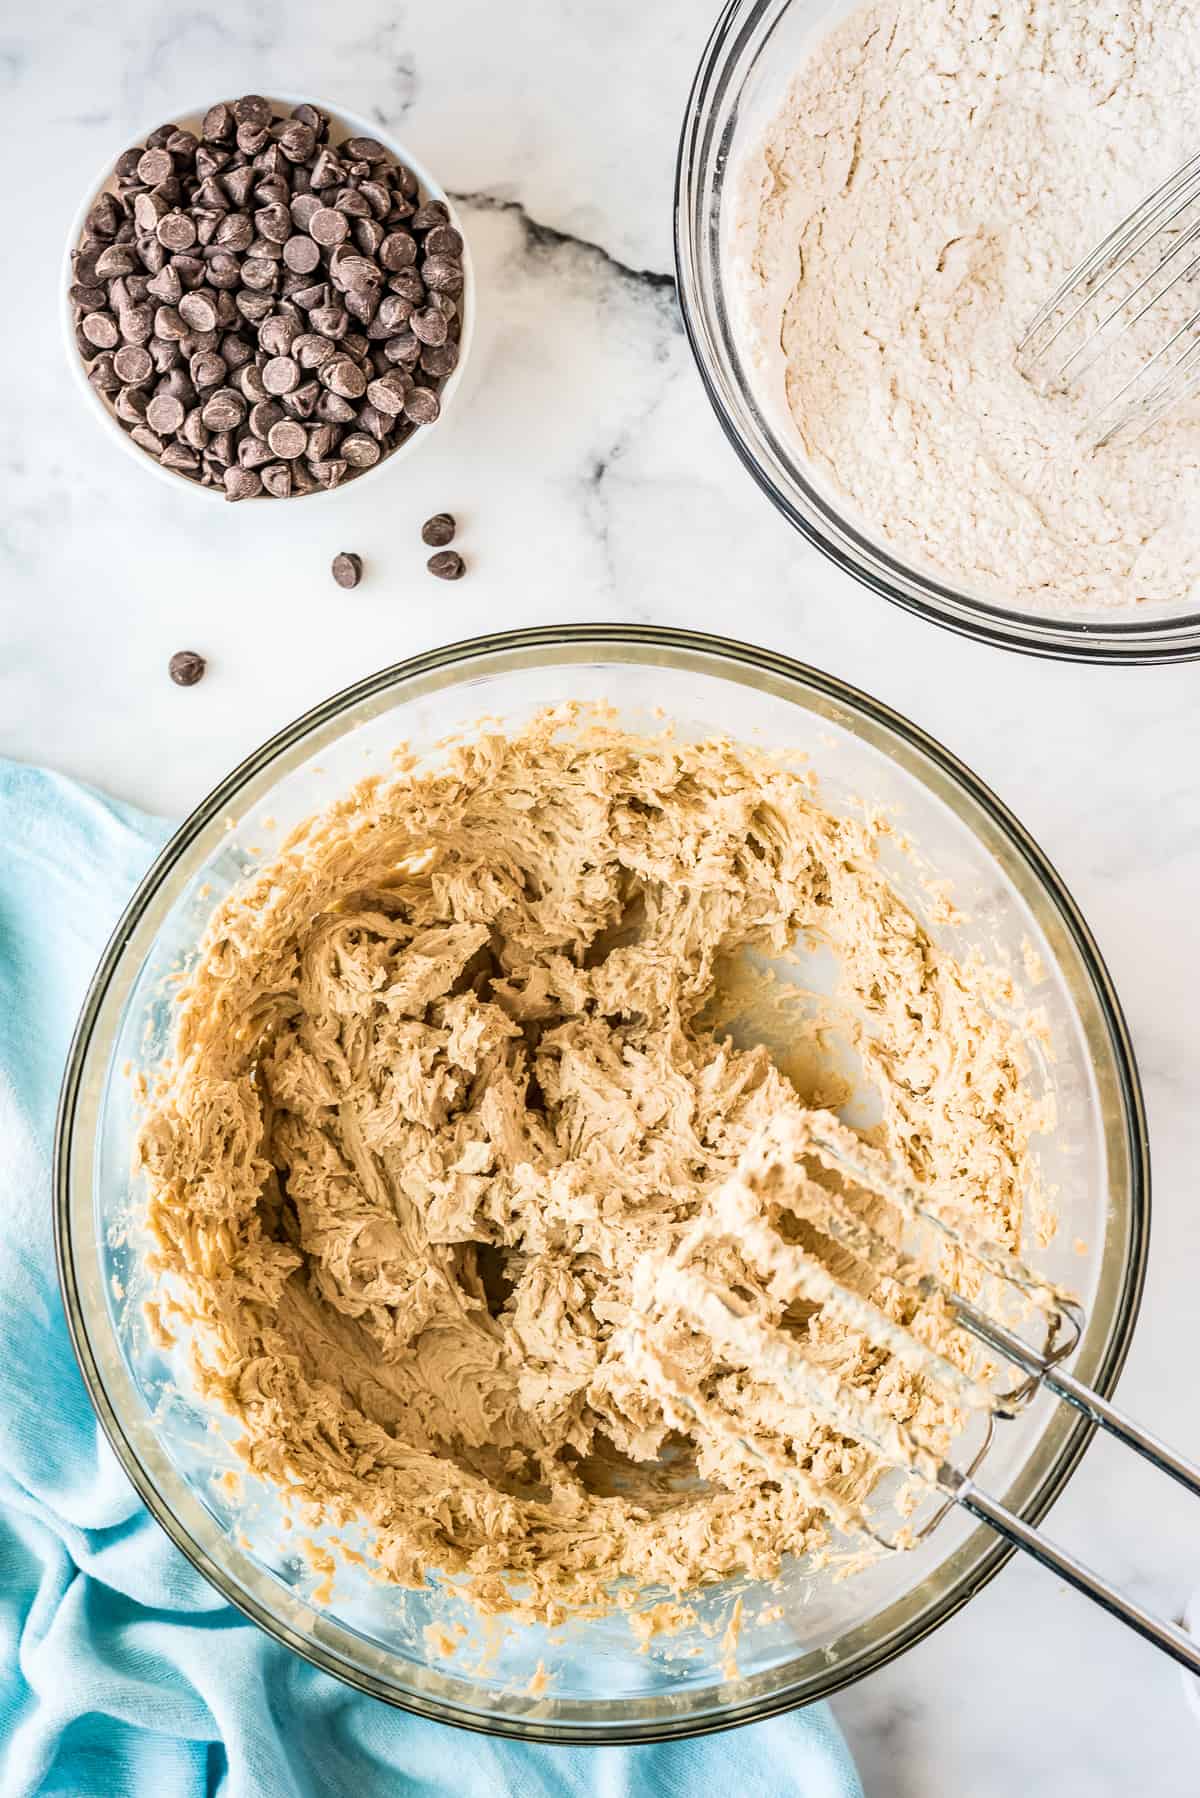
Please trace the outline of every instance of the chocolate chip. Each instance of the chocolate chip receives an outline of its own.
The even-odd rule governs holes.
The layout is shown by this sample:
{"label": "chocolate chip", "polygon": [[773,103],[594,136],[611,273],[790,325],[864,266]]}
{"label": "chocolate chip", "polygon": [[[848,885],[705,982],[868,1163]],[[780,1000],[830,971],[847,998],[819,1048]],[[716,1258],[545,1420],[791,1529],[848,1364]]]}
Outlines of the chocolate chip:
{"label": "chocolate chip", "polygon": [[291,416],[301,419],[306,419],[313,413],[322,392],[319,383],[313,379],[303,383],[283,398],[283,406]]}
{"label": "chocolate chip", "polygon": [[259,469],[273,460],[273,452],[266,442],[255,437],[241,437],[237,447],[237,462],[242,468]]}
{"label": "chocolate chip", "polygon": [[344,336],[348,326],[348,318],[344,308],[340,306],[326,305],[314,309],[310,314],[310,321],[315,331],[328,338],[335,339]]}
{"label": "chocolate chip", "polygon": [[292,109],[292,117],[310,126],[313,131],[316,142],[323,142],[328,132],[329,120],[320,110],[308,103],[301,103]]}
{"label": "chocolate chip", "polygon": [[215,351],[198,351],[191,358],[189,364],[189,373],[194,386],[199,390],[219,385],[224,382],[227,372],[227,365],[221,354]]}
{"label": "chocolate chip", "polygon": [[188,334],[188,326],[176,308],[165,304],[158,308],[154,315],[153,331],[156,336],[165,339],[179,341]]}
{"label": "chocolate chip", "polygon": [[283,259],[288,268],[297,273],[308,274],[317,268],[320,262],[320,246],[308,233],[297,233],[287,239],[283,247]]}
{"label": "chocolate chip", "polygon": [[282,459],[289,460],[304,454],[307,446],[307,434],[304,426],[296,421],[285,419],[271,426],[267,436],[267,441],[274,456]]}
{"label": "chocolate chip", "polygon": [[344,459],[332,458],[312,464],[312,471],[319,485],[325,488],[333,488],[339,485],[345,477],[348,465]]}
{"label": "chocolate chip", "polygon": [[344,356],[334,359],[322,368],[320,377],[323,384],[334,394],[346,399],[360,398],[367,390],[367,377],[355,362]]}
{"label": "chocolate chip", "polygon": [[192,330],[202,332],[214,331],[218,322],[218,308],[215,299],[207,293],[198,290],[185,294],[180,300],[178,309],[180,316]]}
{"label": "chocolate chip", "polygon": [[364,469],[371,467],[380,460],[381,454],[380,446],[373,436],[361,431],[349,433],[343,437],[339,446],[341,455],[355,468]]}
{"label": "chocolate chip", "polygon": [[167,444],[160,458],[162,465],[175,471],[190,476],[196,476],[200,466],[200,458],[196,451],[177,439]]}
{"label": "chocolate chip", "polygon": [[351,552],[343,552],[334,557],[331,568],[334,581],[343,589],[352,589],[358,585],[362,575],[362,561],[360,556]]}
{"label": "chocolate chip", "polygon": [[412,423],[420,425],[430,424],[436,421],[440,414],[440,404],[436,393],[430,388],[415,385],[406,395],[403,408],[404,414]]}
{"label": "chocolate chip", "polygon": [[348,139],[340,147],[343,155],[350,156],[353,160],[375,164],[388,161],[388,154],[382,145],[372,138],[364,136],[357,136]]}
{"label": "chocolate chip", "polygon": [[453,296],[461,293],[463,286],[463,273],[461,263],[446,256],[427,256],[421,265],[421,274],[427,288],[431,293],[442,293]]}
{"label": "chocolate chip", "polygon": [[407,383],[404,375],[398,370],[394,370],[371,382],[366,390],[368,399],[377,411],[395,419],[403,410]]}
{"label": "chocolate chip", "polygon": [[236,466],[224,468],[222,478],[227,500],[236,501],[257,496],[262,490],[262,480],[256,471]]}
{"label": "chocolate chip", "polygon": [[117,277],[134,273],[137,266],[135,255],[127,245],[113,244],[102,251],[96,259],[94,265],[94,271],[97,278],[107,281]]}
{"label": "chocolate chip", "polygon": [[415,238],[408,231],[392,231],[384,238],[378,252],[380,264],[389,271],[396,272],[414,265],[417,259],[418,249]]}
{"label": "chocolate chip", "polygon": [[285,498],[291,495],[293,488],[293,476],[291,464],[276,462],[263,467],[260,476],[264,489],[274,497]]}
{"label": "chocolate chip", "polygon": [[107,302],[107,294],[104,287],[75,283],[68,289],[68,297],[78,312],[86,313],[103,309]]}
{"label": "chocolate chip", "polygon": [[242,266],[241,275],[244,285],[256,293],[271,291],[278,281],[274,261],[260,257],[247,257]]}
{"label": "chocolate chip", "polygon": [[181,277],[177,269],[172,265],[167,265],[147,282],[147,293],[162,301],[164,305],[175,306],[182,297],[183,290]]}
{"label": "chocolate chip", "polygon": [[262,379],[267,392],[275,396],[281,396],[292,391],[300,382],[300,369],[297,361],[287,355],[279,355],[267,360],[262,369]]}
{"label": "chocolate chip", "polygon": [[465,564],[461,555],[451,550],[443,550],[431,556],[426,565],[429,572],[438,578],[446,580],[458,580],[465,571]]}
{"label": "chocolate chip", "polygon": [[307,228],[310,235],[320,246],[330,247],[342,242],[349,235],[350,227],[347,216],[334,208],[322,207],[312,215]]}
{"label": "chocolate chip", "polygon": [[272,122],[272,109],[268,100],[257,94],[247,94],[233,103],[233,117],[237,124],[249,124],[253,126],[266,127]]}
{"label": "chocolate chip", "polygon": [[105,351],[94,357],[88,369],[88,379],[98,390],[111,395],[119,391],[123,381],[114,366],[114,358],[111,352]]}
{"label": "chocolate chip", "polygon": [[185,415],[185,408],[179,399],[168,393],[160,393],[155,395],[147,407],[146,422],[156,433],[163,437],[169,437],[181,428]]}
{"label": "chocolate chip", "polygon": [[149,188],[156,187],[168,179],[174,172],[174,163],[171,155],[165,148],[146,149],[139,161],[137,167],[138,179]]}
{"label": "chocolate chip", "polygon": [[461,234],[450,224],[436,225],[429,231],[424,242],[426,256],[446,257],[458,260],[462,257],[464,245]]}
{"label": "chocolate chip", "polygon": [[388,339],[384,346],[385,358],[389,363],[410,366],[417,362],[422,353],[422,345],[410,329]]}
{"label": "chocolate chip", "polygon": [[448,334],[447,319],[437,308],[430,307],[414,311],[409,319],[409,328],[421,343],[433,347],[438,347],[445,342]]}
{"label": "chocolate chip", "polygon": [[115,236],[123,220],[123,210],[116,197],[110,193],[104,193],[97,199],[88,215],[87,227],[94,235],[104,238],[111,238]]}
{"label": "chocolate chip", "polygon": [[243,396],[231,388],[223,387],[216,390],[205,403],[202,412],[204,423],[211,429],[217,432],[234,429],[244,421],[247,409]]}
{"label": "chocolate chip", "polygon": [[321,394],[315,409],[316,416],[324,422],[334,424],[350,424],[356,419],[356,407],[347,399],[331,391],[326,391]]}
{"label": "chocolate chip", "polygon": [[455,370],[459,357],[459,346],[455,343],[450,341],[440,346],[428,346],[422,349],[420,357],[420,367],[428,374],[438,379],[445,379]]}
{"label": "chocolate chip", "polygon": [[148,303],[127,306],[119,315],[118,321],[121,337],[125,342],[135,344],[147,344],[154,333],[155,312]]}
{"label": "chocolate chip", "polygon": [[414,231],[425,232],[449,221],[449,212],[445,204],[438,201],[430,201],[418,208],[412,217],[411,223]]}
{"label": "chocolate chip", "polygon": [[203,676],[206,670],[206,662],[204,657],[192,650],[182,650],[171,656],[168,666],[170,677],[175,684],[186,687],[196,684]]}
{"label": "chocolate chip", "polygon": [[260,236],[275,244],[284,245],[292,234],[292,221],[288,207],[277,201],[258,208],[254,216],[255,226]]}
{"label": "chocolate chip", "polygon": [[81,324],[82,333],[87,342],[96,348],[104,350],[113,349],[119,341],[120,333],[117,323],[108,312],[89,312]]}
{"label": "chocolate chip", "polygon": [[247,214],[239,211],[227,214],[219,223],[213,240],[218,247],[231,254],[248,250],[254,239],[253,223]]}
{"label": "chocolate chip", "polygon": [[169,212],[158,221],[156,236],[160,244],[173,251],[187,251],[197,240],[197,229],[195,221],[181,211]]}
{"label": "chocolate chip", "polygon": [[235,125],[232,109],[224,103],[218,103],[208,109],[204,116],[202,127],[202,137],[209,142],[218,143],[232,137]]}
{"label": "chocolate chip", "polygon": [[426,545],[435,548],[443,548],[453,540],[456,530],[456,522],[452,514],[440,513],[429,517],[421,528],[421,538]]}
{"label": "chocolate chip", "polygon": [[311,158],[316,148],[317,134],[312,125],[304,120],[295,117],[279,127],[276,140],[282,152],[293,163],[305,163]]}
{"label": "chocolate chip", "polygon": [[328,148],[323,148],[318,155],[310,171],[311,186],[315,190],[324,190],[337,185],[343,179],[345,171],[341,162]]}
{"label": "chocolate chip", "polygon": [[285,416],[283,408],[276,400],[262,399],[252,405],[248,417],[249,427],[254,436],[265,440],[269,431],[274,424],[281,421]]}
{"label": "chocolate chip", "polygon": [[165,446],[162,439],[148,426],[144,424],[134,425],[130,433],[132,440],[149,453],[156,457],[160,456]]}

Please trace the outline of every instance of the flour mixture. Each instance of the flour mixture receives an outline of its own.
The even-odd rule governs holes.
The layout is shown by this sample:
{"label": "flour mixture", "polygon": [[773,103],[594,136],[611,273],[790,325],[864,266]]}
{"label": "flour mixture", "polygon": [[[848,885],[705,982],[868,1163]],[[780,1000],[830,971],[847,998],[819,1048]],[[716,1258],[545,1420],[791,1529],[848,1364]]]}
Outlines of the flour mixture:
{"label": "flour mixture", "polygon": [[[871,1487],[872,1457],[813,1413],[780,1424],[769,1395],[711,1353],[689,1362],[690,1390],[713,1403],[736,1397],[747,1430],[803,1480],[783,1480],[679,1427],[622,1349],[642,1257],[669,1253],[766,1126],[803,1110],[803,1099],[763,1048],[738,1049],[711,1023],[714,994],[743,953],[819,943],[833,954],[889,1152],[1015,1247],[1036,1179],[1029,1138],[1045,1122],[1027,1091],[1022,1030],[997,1014],[988,976],[941,953],[881,872],[876,855],[887,826],[840,820],[821,808],[808,775],[730,742],[628,736],[604,713],[560,708],[509,737],[490,734],[385,783],[369,781],[316,821],[215,916],[183,1001],[176,1051],[141,1137],[158,1287],[151,1306],[163,1331],[189,1339],[200,1387],[237,1419],[248,1465],[324,1521],[363,1525],[386,1577],[412,1585],[437,1572],[460,1579],[480,1606],[552,1618],[566,1607],[607,1606],[615,1580],[681,1591],[734,1572],[773,1577],[783,1557],[824,1543],[830,1521]],[[811,1306],[781,1321],[859,1393],[943,1441],[955,1428],[940,1399],[836,1317]],[[876,1296],[934,1342],[946,1324],[899,1288]]]}
{"label": "flour mixture", "polygon": [[1098,611],[1141,603],[1180,607],[1200,597],[1200,402],[1193,401],[1140,439],[1092,453],[1076,436],[1088,399],[1038,393],[1014,368],[1014,349],[1031,317],[1075,263],[1157,184],[1200,147],[1200,34],[1191,0],[888,0],[858,9],[815,48],[743,173],[733,259],[752,342],[790,411],[807,458],[897,555],[987,598],[1032,609]]}

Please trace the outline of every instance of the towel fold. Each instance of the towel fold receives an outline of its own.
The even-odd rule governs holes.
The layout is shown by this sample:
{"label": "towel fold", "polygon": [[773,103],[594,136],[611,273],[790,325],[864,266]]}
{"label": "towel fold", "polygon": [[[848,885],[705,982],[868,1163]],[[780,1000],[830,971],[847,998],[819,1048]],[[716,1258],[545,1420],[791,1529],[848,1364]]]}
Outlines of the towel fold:
{"label": "towel fold", "polygon": [[72,1355],[54,1272],[49,1159],[57,1092],[73,1021],[108,931],[170,827],[48,772],[0,762],[0,1361],[5,1377],[0,1393],[0,1798],[389,1798],[820,1798],[861,1798],[861,1788],[839,1732],[824,1705],[714,1738],[648,1747],[554,1748],[490,1740],[409,1716],[343,1686],[279,1646],[222,1601],[160,1531],[126,1481],[93,1415]]}

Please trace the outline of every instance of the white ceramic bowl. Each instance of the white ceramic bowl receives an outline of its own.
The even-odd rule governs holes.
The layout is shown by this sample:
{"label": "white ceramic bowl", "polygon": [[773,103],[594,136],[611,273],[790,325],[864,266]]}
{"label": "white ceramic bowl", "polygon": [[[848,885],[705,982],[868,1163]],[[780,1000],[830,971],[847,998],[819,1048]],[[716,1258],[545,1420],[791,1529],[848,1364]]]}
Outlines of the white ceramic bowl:
{"label": "white ceramic bowl", "polygon": [[[442,410],[434,424],[421,426],[371,468],[336,487],[290,496],[294,499],[327,499],[376,478],[405,459],[437,430],[462,382],[473,336],[476,305],[475,274],[464,224],[451,200],[418,157],[371,119],[313,95],[273,93],[265,96],[278,111],[286,112],[303,102],[312,105],[330,118],[330,142],[335,145],[356,134],[375,138],[398,163],[406,165],[417,178],[423,198],[442,202],[463,239],[464,286],[459,361],[437,392]],[[85,363],[79,353],[68,290],[72,282],[72,253],[78,244],[89,211],[102,192],[115,188],[114,167],[117,158],[129,144],[140,143],[168,116],[181,127],[197,130],[213,98],[201,105],[180,107],[147,123],[114,151],[88,189],[70,226],[64,256],[61,289],[62,318],[68,363],[87,409],[113,443],[145,469],[177,489],[186,489],[206,500],[226,501],[222,488],[207,487],[184,474],[164,467],[124,430],[108,400],[89,380]]]}

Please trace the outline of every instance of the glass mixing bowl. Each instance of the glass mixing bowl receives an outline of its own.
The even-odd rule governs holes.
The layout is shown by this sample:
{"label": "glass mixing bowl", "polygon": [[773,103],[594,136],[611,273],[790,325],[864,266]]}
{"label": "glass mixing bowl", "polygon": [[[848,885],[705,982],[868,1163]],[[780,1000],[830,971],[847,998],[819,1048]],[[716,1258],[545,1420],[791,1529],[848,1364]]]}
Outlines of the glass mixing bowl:
{"label": "glass mixing bowl", "polygon": [[816,479],[803,457],[794,427],[769,375],[756,365],[744,328],[728,255],[741,168],[815,42],[860,0],[727,0],[700,61],[685,113],[676,173],[675,232],[678,289],[685,326],[708,394],[723,428],[746,467],[786,519],[845,571],[904,609],[973,638],[1038,655],[1092,661],[1159,662],[1200,657],[1200,612],[1149,607],[1113,613],[1022,612],[947,583],[934,574],[904,563],[872,536],[869,524],[848,514],[841,498]]}
{"label": "glass mixing bowl", "polygon": [[[1018,823],[963,765],[901,717],[831,677],[766,651],[706,636],[649,627],[582,626],[509,632],[428,653],[368,678],[309,712],[247,759],[192,813],[143,880],[106,950],[83,1009],[65,1075],[57,1136],[56,1211],[62,1291],[78,1357],[97,1412],[129,1476],[162,1527],[216,1588],[271,1634],[320,1667],[394,1704],[461,1725],[540,1740],[638,1741],[720,1729],[819,1698],[891,1659],[951,1614],[1003,1565],[1007,1550],[956,1512],[920,1548],[839,1583],[797,1565],[748,1595],[747,1615],[778,1606],[775,1619],[743,1630],[732,1677],[720,1636],[740,1587],[730,1581],[697,1595],[698,1626],[640,1648],[622,1615],[553,1629],[486,1627],[436,1587],[412,1594],[339,1571],[331,1593],[289,1541],[271,1491],[249,1480],[239,1502],[217,1477],[233,1465],[229,1422],[189,1397],[146,1328],[138,1301],[145,1289],[130,1153],[138,1122],[127,1072],[153,1069],[169,1046],[176,977],[192,960],[211,909],[299,821],[334,799],[407,740],[423,758],[485,714],[516,721],[552,701],[608,699],[633,728],[659,729],[664,711],[685,735],[721,733],[812,759],[825,805],[840,813],[891,807],[927,868],[949,884],[964,919],[951,926],[928,923],[929,895],[917,864],[897,851],[887,870],[939,942],[1011,964],[1019,990],[1043,964],[1035,997],[1046,1013],[1049,1052],[1030,1078],[1052,1089],[1059,1123],[1040,1148],[1046,1182],[1058,1190],[1060,1236],[1043,1265],[1083,1294],[1090,1312],[1077,1372],[1104,1393],[1114,1384],[1137,1312],[1148,1226],[1146,1139],[1137,1074],[1118,1003],[1088,931],[1057,875]],[[1063,1487],[1089,1436],[1077,1413],[1045,1403],[1000,1429],[985,1464],[986,1485],[1011,1508],[1037,1519]],[[459,1623],[467,1633],[452,1659],[438,1653],[426,1627]]]}

